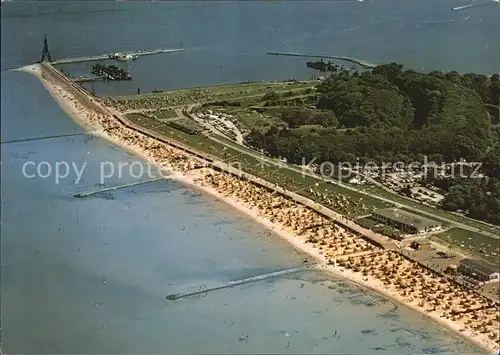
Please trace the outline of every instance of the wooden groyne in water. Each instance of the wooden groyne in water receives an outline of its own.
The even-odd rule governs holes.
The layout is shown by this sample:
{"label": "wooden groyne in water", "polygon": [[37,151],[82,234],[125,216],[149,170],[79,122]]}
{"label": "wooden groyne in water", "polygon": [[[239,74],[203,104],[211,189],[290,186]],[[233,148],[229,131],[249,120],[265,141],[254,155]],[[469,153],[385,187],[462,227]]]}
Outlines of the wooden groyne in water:
{"label": "wooden groyne in water", "polygon": [[160,178],[155,178],[150,180],[134,182],[134,183],[125,184],[117,186],[110,187],[81,193],[74,194],[73,197],[79,198],[83,198],[91,196],[95,194],[101,193],[118,190],[119,189],[141,185],[157,181],[162,180],[165,178],[163,177],[158,177]]}
{"label": "wooden groyne in water", "polygon": [[202,294],[213,291],[236,286],[244,284],[263,280],[283,276],[289,274],[295,273],[308,270],[314,267],[314,265],[308,265],[306,266],[298,267],[275,272],[270,273],[253,277],[242,279],[234,281],[226,282],[216,286],[203,289],[199,289],[195,291],[190,292],[167,295],[165,298],[168,300],[176,300],[188,297]]}
{"label": "wooden groyne in water", "polygon": [[333,56],[319,55],[307,54],[291,53],[269,52],[268,51],[267,55],[286,56],[300,57],[315,58],[331,59],[347,61],[361,66],[367,68],[375,68],[377,65],[354,58],[343,56]]}

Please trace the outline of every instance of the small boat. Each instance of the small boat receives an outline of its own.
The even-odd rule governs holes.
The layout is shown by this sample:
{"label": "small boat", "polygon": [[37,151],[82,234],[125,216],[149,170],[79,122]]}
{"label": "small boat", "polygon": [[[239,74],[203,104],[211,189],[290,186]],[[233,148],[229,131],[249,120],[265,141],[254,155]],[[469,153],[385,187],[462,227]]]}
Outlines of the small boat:
{"label": "small boat", "polygon": [[116,58],[117,60],[122,61],[136,60],[137,59],[137,55],[132,54],[120,53]]}

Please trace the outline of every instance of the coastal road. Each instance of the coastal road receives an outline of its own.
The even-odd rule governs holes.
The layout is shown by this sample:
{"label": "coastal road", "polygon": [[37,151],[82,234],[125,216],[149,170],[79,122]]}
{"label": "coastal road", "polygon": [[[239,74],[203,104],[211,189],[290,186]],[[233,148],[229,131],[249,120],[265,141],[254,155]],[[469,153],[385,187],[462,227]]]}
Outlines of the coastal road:
{"label": "coastal road", "polygon": [[273,165],[281,166],[281,167],[313,178],[332,183],[338,186],[379,200],[385,202],[393,204],[398,208],[404,208],[418,214],[424,215],[436,220],[447,223],[465,230],[477,233],[495,239],[499,240],[500,236],[447,218],[414,207],[374,194],[349,186],[338,181],[328,180],[317,174],[299,168],[289,164],[285,165],[274,158],[270,158],[262,154],[245,149],[235,144],[228,144],[226,141],[220,140],[215,137],[209,137],[213,140],[228,147]]}
{"label": "coastal road", "polygon": [[[198,107],[207,102],[222,100],[232,101],[236,100],[249,99],[261,97],[267,93],[263,92],[261,93],[254,94],[248,95],[239,95],[234,97],[220,98],[214,98],[210,100],[203,102],[187,103],[181,104],[162,107],[160,108],[165,108],[170,109],[182,107],[187,107],[190,112],[193,108]],[[287,89],[286,88],[276,89],[277,94],[281,94],[291,92],[298,92],[314,88],[314,84],[318,84],[318,81],[305,81],[301,83],[310,84],[310,85],[297,88],[293,88]],[[135,113],[158,111],[160,107],[157,107],[153,108],[144,108],[123,110],[122,114]],[[151,94],[144,94],[145,97],[166,96],[171,95],[174,91],[170,92]],[[130,97],[125,96],[121,97],[116,97],[116,99],[123,100],[131,100]],[[281,81],[276,83],[269,83],[269,86],[284,84]],[[136,96],[141,96],[139,95],[133,95]],[[290,97],[291,99],[295,97]]]}

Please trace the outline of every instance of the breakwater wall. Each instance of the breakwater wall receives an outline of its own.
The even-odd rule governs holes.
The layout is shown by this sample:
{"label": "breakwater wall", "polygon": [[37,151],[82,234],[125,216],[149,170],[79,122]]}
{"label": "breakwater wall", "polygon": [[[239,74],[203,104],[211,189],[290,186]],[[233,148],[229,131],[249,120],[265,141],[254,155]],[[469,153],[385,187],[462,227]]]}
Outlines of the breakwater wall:
{"label": "breakwater wall", "polygon": [[223,283],[216,286],[205,288],[201,288],[197,290],[189,292],[167,295],[165,298],[168,300],[176,300],[188,297],[207,293],[213,291],[245,284],[249,283],[282,276],[307,270],[312,268],[314,266],[303,266],[265,274],[253,277]]}
{"label": "breakwater wall", "polygon": [[353,63],[361,66],[365,68],[374,68],[378,65],[372,63],[366,62],[359,59],[354,58],[345,56],[336,56],[318,55],[310,54],[290,53],[272,52],[268,52],[267,55],[283,56],[304,57],[309,58],[332,59],[345,61]]}
{"label": "breakwater wall", "polygon": [[73,197],[80,198],[90,197],[91,196],[97,194],[111,191],[115,191],[119,189],[141,185],[165,179],[165,177],[158,177],[160,178],[155,178],[150,180],[142,181],[110,187],[85,192],[74,194]]}

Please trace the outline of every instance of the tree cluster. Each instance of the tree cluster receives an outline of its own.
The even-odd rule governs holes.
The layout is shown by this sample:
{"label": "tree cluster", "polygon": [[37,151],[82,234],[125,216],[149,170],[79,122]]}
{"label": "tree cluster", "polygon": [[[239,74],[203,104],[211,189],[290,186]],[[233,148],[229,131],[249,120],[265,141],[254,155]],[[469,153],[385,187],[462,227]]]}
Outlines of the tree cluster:
{"label": "tree cluster", "polygon": [[449,192],[446,196],[442,204],[443,209],[454,211],[463,211],[469,216],[473,218],[486,221],[495,224],[500,225],[500,180],[493,178],[488,179],[450,179],[450,185]]}
{"label": "tree cluster", "polygon": [[[436,163],[464,160],[483,163],[483,172],[490,177],[499,176],[500,152],[500,127],[494,128],[495,113],[500,111],[500,80],[497,74],[490,77],[484,75],[432,72],[426,74],[404,69],[401,65],[393,63],[376,67],[369,72],[351,74],[345,71],[334,74],[322,82],[317,88],[319,95],[316,111],[302,107],[283,109],[281,119],[287,124],[283,127],[273,127],[267,131],[252,130],[247,138],[249,143],[266,151],[271,155],[285,157],[290,162],[301,164],[316,158],[317,162],[371,161],[378,163],[400,161],[409,162],[416,161],[423,162],[424,157]],[[474,217],[498,222],[498,183],[459,182],[449,188],[449,194],[442,207],[451,210],[464,210]],[[464,192],[475,187],[484,189],[484,193],[470,196]],[[278,99],[271,92],[266,99],[272,101]],[[299,129],[306,126],[315,125],[312,129]]]}
{"label": "tree cluster", "polygon": [[315,110],[299,106],[300,107],[291,107],[283,108],[281,114],[281,120],[288,124],[288,128],[297,128],[301,126],[308,125],[319,125],[323,127],[336,127],[338,124],[337,118],[335,117],[334,113],[328,110]]}
{"label": "tree cluster", "polygon": [[[373,71],[356,75],[343,72],[330,76],[317,89],[321,95],[317,104],[318,112],[304,108],[294,108],[284,109],[281,119],[288,124],[288,128],[265,131],[254,131],[248,136],[250,143],[277,155],[285,156],[291,161],[300,162],[303,153],[333,162],[346,159],[346,155],[379,162],[399,160],[406,161],[420,160],[424,155],[436,162],[448,162],[461,160],[477,161],[485,158],[487,152],[499,144],[498,135],[492,128],[492,122],[485,105],[496,100],[493,96],[497,94],[498,79],[495,75],[491,78],[470,74],[462,76],[454,73],[418,73],[410,70],[404,71],[400,65],[392,64],[376,67]],[[319,125],[322,129],[312,130],[297,130],[301,125]],[[300,146],[300,150],[288,148]]]}

